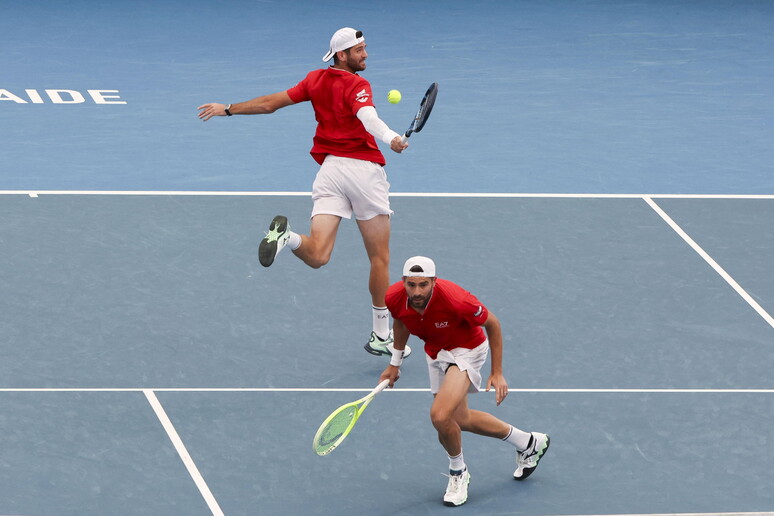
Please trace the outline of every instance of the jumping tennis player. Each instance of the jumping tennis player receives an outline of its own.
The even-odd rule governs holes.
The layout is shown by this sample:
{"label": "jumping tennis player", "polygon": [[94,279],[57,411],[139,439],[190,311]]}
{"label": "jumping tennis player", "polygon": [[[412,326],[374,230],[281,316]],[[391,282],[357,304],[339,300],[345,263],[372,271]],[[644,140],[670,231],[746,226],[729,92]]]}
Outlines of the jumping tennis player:
{"label": "jumping tennis player", "polygon": [[516,448],[516,469],[512,476],[517,480],[524,480],[534,471],[550,443],[549,435],[536,432],[527,433],[487,413],[468,408],[467,395],[481,390],[481,370],[491,348],[491,373],[486,384],[486,390],[495,389],[497,405],[508,395],[508,386],[502,372],[502,336],[500,322],[475,296],[451,281],[436,278],[436,265],[429,257],[417,256],[406,260],[403,270],[403,279],[389,287],[385,300],[394,320],[394,351],[389,365],[381,375],[380,381],[388,379],[390,388],[399,377],[399,368],[402,362],[401,353],[411,333],[423,340],[429,372],[431,391],[435,396],[430,413],[431,420],[437,431],[439,440],[448,454],[450,471],[448,485],[443,499],[444,505],[457,506],[466,503],[470,476],[463,457],[461,430],[503,440]]}
{"label": "jumping tennis player", "polygon": [[330,41],[329,51],[322,57],[324,63],[333,59],[333,66],[312,71],[297,85],[287,90],[235,104],[210,103],[199,106],[199,118],[205,121],[215,116],[229,116],[239,114],[268,114],[290,105],[305,101],[311,101],[318,124],[310,155],[321,165],[314,182],[312,192],[313,205],[309,236],[293,232],[285,216],[277,215],[270,224],[268,232],[259,245],[259,261],[266,267],[271,265],[279,252],[288,244],[295,255],[311,267],[318,268],[329,263],[341,219],[355,216],[370,263],[369,289],[372,300],[373,330],[365,349],[374,355],[391,355],[393,341],[384,297],[389,285],[389,256],[390,220],[389,185],[384,168],[385,159],[376,143],[375,138],[390,146],[392,151],[400,153],[408,147],[399,134],[392,130],[378,116],[373,102],[371,84],[356,73],[366,69],[366,44],[362,31],[346,27],[335,32]]}

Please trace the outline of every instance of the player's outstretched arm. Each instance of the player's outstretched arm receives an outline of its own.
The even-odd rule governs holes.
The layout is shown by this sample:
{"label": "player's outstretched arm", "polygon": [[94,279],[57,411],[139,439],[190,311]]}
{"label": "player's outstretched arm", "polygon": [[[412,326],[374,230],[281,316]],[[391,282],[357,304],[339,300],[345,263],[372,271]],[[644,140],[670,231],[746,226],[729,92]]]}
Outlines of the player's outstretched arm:
{"label": "player's outstretched arm", "polygon": [[[277,93],[258,97],[244,102],[227,105],[219,103],[210,103],[204,104],[198,107],[199,113],[198,117],[204,121],[206,121],[215,116],[224,116],[240,114],[270,114],[281,108],[294,104],[285,90]],[[226,110],[227,106],[230,106],[227,114]]]}

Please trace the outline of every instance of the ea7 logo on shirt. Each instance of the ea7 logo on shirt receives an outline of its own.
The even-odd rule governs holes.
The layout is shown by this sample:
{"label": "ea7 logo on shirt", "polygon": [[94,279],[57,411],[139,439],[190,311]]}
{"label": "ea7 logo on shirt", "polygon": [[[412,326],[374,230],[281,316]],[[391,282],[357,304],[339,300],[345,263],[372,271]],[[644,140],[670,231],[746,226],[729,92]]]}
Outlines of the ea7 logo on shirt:
{"label": "ea7 logo on shirt", "polygon": [[444,321],[446,322],[436,322],[435,325],[436,328],[447,328],[449,325],[448,321]]}
{"label": "ea7 logo on shirt", "polygon": [[356,94],[356,101],[363,103],[367,102],[370,96],[366,89],[362,90]]}

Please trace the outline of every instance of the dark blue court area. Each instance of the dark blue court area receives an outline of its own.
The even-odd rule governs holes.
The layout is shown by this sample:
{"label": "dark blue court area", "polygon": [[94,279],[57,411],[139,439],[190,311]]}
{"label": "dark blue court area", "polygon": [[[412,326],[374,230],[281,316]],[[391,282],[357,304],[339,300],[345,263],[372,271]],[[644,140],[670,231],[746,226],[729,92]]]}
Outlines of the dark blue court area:
{"label": "dark blue court area", "polygon": [[[625,515],[717,515],[774,516],[774,231],[774,34],[774,3],[757,1],[529,2],[525,1],[333,2],[219,1],[102,3],[87,1],[0,2],[0,452],[0,516],[481,515],[578,516]],[[430,121],[402,155],[385,152],[392,193],[391,278],[397,282],[406,257],[430,255],[442,276],[472,291],[503,322],[505,374],[512,392],[498,407],[491,392],[472,395],[469,403],[523,429],[550,433],[552,446],[528,481],[514,482],[514,449],[499,441],[466,434],[462,445],[472,478],[467,504],[455,509],[441,504],[449,464],[428,416],[432,400],[421,343],[415,339],[397,385],[376,397],[345,442],[328,457],[315,456],[311,443],[318,426],[333,409],[372,390],[387,361],[363,351],[371,326],[367,257],[354,221],[343,221],[330,264],[313,271],[285,250],[268,270],[257,261],[257,246],[274,214],[286,214],[295,230],[308,233],[311,183],[318,168],[308,154],[315,125],[310,105],[293,106],[268,116],[197,119],[197,106],[207,102],[238,102],[291,87],[321,63],[332,32],[345,25],[364,30],[370,55],[363,75],[373,84],[378,113],[395,131],[405,130],[427,85],[437,80],[441,90]],[[391,88],[404,93],[398,105],[385,102]]]}

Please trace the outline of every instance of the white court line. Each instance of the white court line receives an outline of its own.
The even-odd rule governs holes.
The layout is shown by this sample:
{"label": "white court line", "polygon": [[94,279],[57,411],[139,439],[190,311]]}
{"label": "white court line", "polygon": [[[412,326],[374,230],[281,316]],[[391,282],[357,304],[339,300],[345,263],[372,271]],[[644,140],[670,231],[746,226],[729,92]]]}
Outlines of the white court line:
{"label": "white court line", "polygon": [[[661,513],[639,514],[609,514],[587,515],[551,515],[554,516],[774,516],[774,512],[717,512],[715,513]],[[19,515],[0,515],[1,516],[21,516]]]}
{"label": "white court line", "polygon": [[[390,197],[427,197],[450,198],[599,198],[640,199],[644,197],[655,198],[688,199],[765,199],[774,200],[774,195],[763,194],[611,194],[589,193],[585,194],[569,193],[474,193],[432,192],[428,193],[414,192],[391,192]],[[0,190],[0,195],[27,195],[31,197],[37,197],[41,195],[115,195],[138,196],[311,196],[311,192],[305,192],[235,191],[152,191],[84,190]]]}
{"label": "white court line", "polygon": [[171,421],[167,415],[163,407],[152,390],[143,390],[145,395],[161,423],[190,474],[211,511],[214,516],[225,516],[222,511],[179,436]]}
{"label": "white court line", "polygon": [[[374,387],[358,388],[283,388],[237,387],[215,388],[200,387],[182,388],[133,388],[0,388],[0,393],[23,392],[41,393],[98,392],[141,392],[145,393],[162,392],[176,392],[180,393],[209,392],[217,393],[222,392],[285,392],[306,393],[329,392],[370,392]],[[661,393],[668,394],[774,394],[774,389],[756,389],[670,388],[524,388],[509,388],[509,393],[577,393],[600,394],[625,394],[632,393],[655,394]],[[392,388],[382,392],[430,392],[430,388]]]}
{"label": "white court line", "polygon": [[649,197],[642,197],[680,237],[687,243],[735,290],[773,329],[774,327],[774,318],[769,314],[705,251],[663,210]]}
{"label": "white court line", "polygon": [[774,512],[719,512],[717,513],[679,513],[635,514],[616,514],[594,515],[561,515],[564,516],[774,516]]}
{"label": "white court line", "polygon": [[656,198],[697,199],[765,199],[774,200],[774,195],[764,194],[643,194],[613,194],[591,193],[433,193],[391,192],[390,197],[437,197],[460,198],[582,198],[625,199],[639,199],[645,196]]}
{"label": "white court line", "polygon": [[257,192],[235,191],[115,191],[107,190],[103,191],[99,190],[0,190],[0,195],[27,195],[31,197],[37,197],[41,195],[102,195],[125,196],[311,196],[311,192]]}

